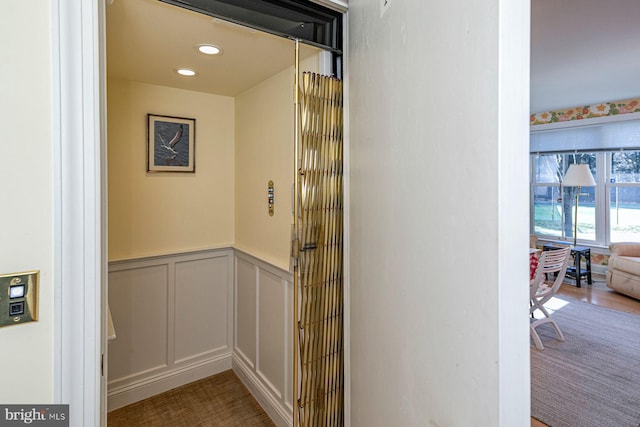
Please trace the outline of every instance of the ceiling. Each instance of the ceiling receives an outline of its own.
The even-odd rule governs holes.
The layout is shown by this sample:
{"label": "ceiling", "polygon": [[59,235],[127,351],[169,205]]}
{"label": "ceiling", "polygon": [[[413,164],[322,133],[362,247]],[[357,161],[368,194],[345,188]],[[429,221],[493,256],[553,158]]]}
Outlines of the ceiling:
{"label": "ceiling", "polygon": [[[247,28],[155,0],[112,0],[106,8],[107,62],[108,76],[147,83],[227,96],[236,96],[269,77],[293,65],[294,57],[294,41]],[[205,43],[213,44],[223,49],[223,54],[215,56],[203,55],[197,51],[196,46]],[[174,71],[183,67],[190,68],[199,72],[195,77],[182,77]],[[301,43],[301,58],[307,57],[321,50]]]}
{"label": "ceiling", "polygon": [[531,0],[531,113],[595,104],[601,102],[623,100],[640,96],[640,26],[638,22],[640,15],[640,0]]}
{"label": "ceiling", "polygon": [[[109,76],[160,85],[230,96],[235,96],[293,64],[293,41],[246,28],[154,0],[113,0],[107,8],[107,64]],[[640,25],[636,22],[640,16],[640,0],[531,0],[531,113],[631,98],[640,96]],[[197,53],[195,46],[204,43],[211,43],[224,49],[223,55],[211,57]],[[197,77],[187,78],[176,75],[175,68],[189,67],[199,71]],[[301,57],[307,57],[319,51],[314,47],[302,45]]]}

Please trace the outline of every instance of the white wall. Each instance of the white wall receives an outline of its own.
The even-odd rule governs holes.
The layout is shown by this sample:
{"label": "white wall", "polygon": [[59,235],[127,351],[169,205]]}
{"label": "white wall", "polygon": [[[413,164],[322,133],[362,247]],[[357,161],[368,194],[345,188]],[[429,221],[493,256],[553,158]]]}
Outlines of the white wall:
{"label": "white wall", "polygon": [[25,2],[18,0],[0,1],[0,54],[4,62],[0,69],[0,128],[2,132],[3,165],[0,169],[0,187],[4,208],[0,210],[0,274],[4,274],[36,269],[40,270],[40,298],[39,321],[0,329],[0,375],[3,385],[0,389],[0,400],[3,404],[18,403],[48,403],[53,401],[53,192],[52,92],[51,54],[48,48],[51,44],[51,31],[48,0]]}
{"label": "white wall", "polygon": [[[472,2],[457,0],[447,2],[391,1],[385,10],[380,1],[354,0],[349,2],[349,53],[348,57],[350,169],[351,422],[354,427],[399,425],[414,426],[522,426],[529,425],[528,339],[526,281],[527,198],[528,22],[527,1],[505,10],[507,1]],[[508,46],[498,28],[504,25],[510,30]],[[504,67],[515,60],[522,61],[512,70]],[[514,129],[508,141],[504,132]],[[514,181],[510,188],[502,184],[508,180]]]}
{"label": "white wall", "polygon": [[[525,397],[528,384],[526,309],[520,309],[525,291],[513,284],[525,279],[526,259],[524,252],[514,263],[496,261],[511,247],[526,246],[526,180],[526,163],[517,158],[518,153],[504,153],[506,142],[498,127],[502,107],[495,104],[512,90],[515,117],[521,113],[519,104],[529,102],[518,87],[498,87],[497,73],[502,62],[497,50],[498,7],[496,1],[474,5],[459,1],[436,4],[415,0],[390,2],[391,8],[381,18],[380,1],[351,0],[350,73],[362,80],[351,79],[352,210],[352,341],[353,425],[420,425],[430,421],[434,425],[528,425]],[[1,55],[22,68],[0,67],[3,95],[0,99],[1,125],[7,141],[21,140],[20,144],[2,144],[11,161],[0,172],[3,196],[17,202],[37,201],[34,210],[2,210],[0,220],[13,226],[2,228],[0,265],[4,273],[37,267],[42,271],[40,323],[0,329],[0,346],[20,349],[14,353],[3,352],[0,361],[3,383],[27,379],[25,389],[0,389],[0,399],[3,403],[52,400],[52,283],[51,94],[51,65],[47,48],[28,52],[24,46],[50,46],[48,1],[0,1]],[[503,188],[498,185],[508,163],[513,165],[514,182],[523,182],[522,188]],[[516,362],[515,376],[501,371],[501,384],[495,377],[510,355]],[[499,417],[497,405],[513,407],[515,421]],[[513,206],[513,217],[495,223],[506,210],[499,205]],[[511,28],[516,43],[528,25]],[[517,296],[503,298],[509,286]],[[518,331],[505,341],[505,329]],[[514,313],[503,312],[506,304],[512,304]],[[518,12],[528,8],[528,2],[521,2]],[[461,247],[468,256],[460,263]],[[456,162],[442,161],[456,155]],[[451,163],[458,175],[450,174]],[[502,395],[510,389],[512,397]]]}

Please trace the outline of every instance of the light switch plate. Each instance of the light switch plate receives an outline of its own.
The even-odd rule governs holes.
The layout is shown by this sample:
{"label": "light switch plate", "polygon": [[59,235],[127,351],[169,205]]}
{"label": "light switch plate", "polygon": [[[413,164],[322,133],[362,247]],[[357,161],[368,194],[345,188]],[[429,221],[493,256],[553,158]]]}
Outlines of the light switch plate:
{"label": "light switch plate", "polygon": [[25,272],[0,275],[0,327],[15,325],[38,320],[38,298],[39,270]]}

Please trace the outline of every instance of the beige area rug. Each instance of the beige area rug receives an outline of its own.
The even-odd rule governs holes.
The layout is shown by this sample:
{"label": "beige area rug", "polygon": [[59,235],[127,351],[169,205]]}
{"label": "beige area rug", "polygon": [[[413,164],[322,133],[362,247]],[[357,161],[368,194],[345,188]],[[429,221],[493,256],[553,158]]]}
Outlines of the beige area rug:
{"label": "beige area rug", "polygon": [[234,426],[240,427],[251,426],[276,426],[274,424],[238,378],[233,371],[229,370],[211,377],[203,379],[108,413],[108,427],[133,427],[138,426],[157,427]]}
{"label": "beige area rug", "polygon": [[537,328],[545,348],[542,352],[531,345],[531,416],[552,427],[640,427],[640,316],[617,311],[579,301],[564,296],[554,298],[548,305],[553,309],[553,316],[566,338],[566,342],[559,342],[549,323]]}

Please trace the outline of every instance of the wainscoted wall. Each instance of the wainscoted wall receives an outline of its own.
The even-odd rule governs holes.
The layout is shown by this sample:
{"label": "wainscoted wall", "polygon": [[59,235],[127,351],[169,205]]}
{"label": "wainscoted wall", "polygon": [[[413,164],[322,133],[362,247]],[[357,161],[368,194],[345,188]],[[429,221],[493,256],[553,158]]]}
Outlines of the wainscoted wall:
{"label": "wainscoted wall", "polygon": [[110,342],[108,357],[108,410],[115,409],[182,385],[232,368],[278,426],[290,426],[292,415],[292,312],[292,277],[290,273],[244,252],[231,248],[209,250],[112,262],[109,266],[109,302],[117,338]]}
{"label": "wainscoted wall", "polygon": [[290,426],[292,421],[292,333],[293,279],[290,273],[256,258],[246,253],[235,250],[235,328],[233,350],[233,368],[275,423],[279,426]]}
{"label": "wainscoted wall", "polygon": [[113,262],[109,266],[109,303],[117,336],[108,346],[108,410],[112,410],[190,382],[231,368],[233,325],[233,249],[227,248]]}

